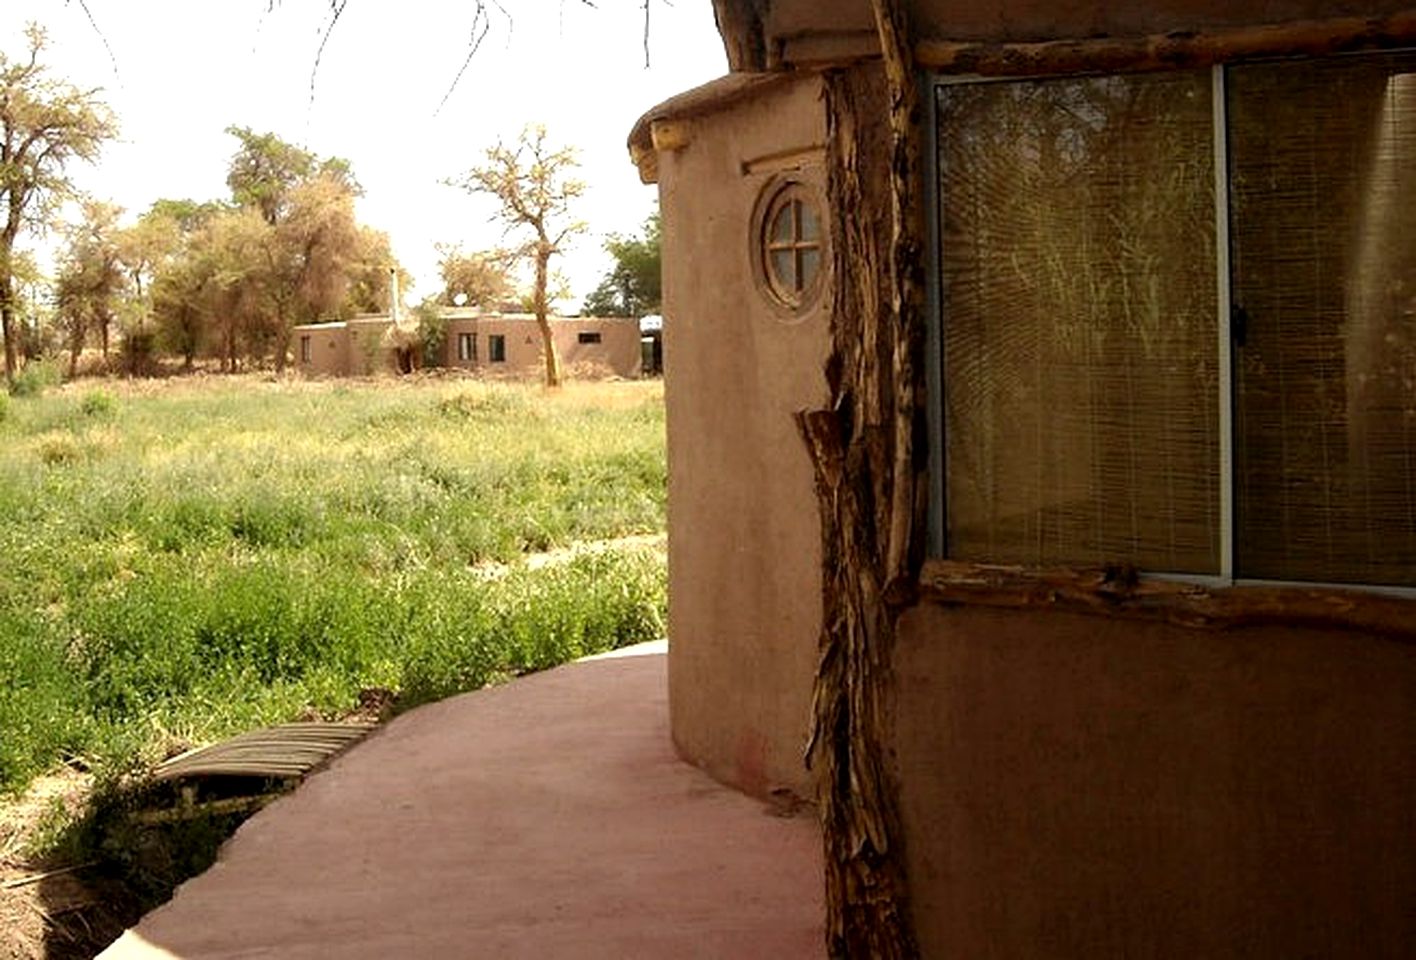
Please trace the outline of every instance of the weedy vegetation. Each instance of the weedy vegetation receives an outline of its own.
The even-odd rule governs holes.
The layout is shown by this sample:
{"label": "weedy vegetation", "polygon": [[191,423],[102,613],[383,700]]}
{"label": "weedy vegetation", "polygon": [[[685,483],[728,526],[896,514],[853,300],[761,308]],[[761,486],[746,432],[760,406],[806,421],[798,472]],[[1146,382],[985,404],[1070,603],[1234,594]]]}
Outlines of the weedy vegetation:
{"label": "weedy vegetation", "polygon": [[0,795],[21,791],[33,776],[62,764],[109,772],[140,768],[184,747],[274,722],[347,715],[369,689],[392,691],[402,708],[664,633],[665,578],[662,544],[653,538],[530,564],[531,553],[664,531],[665,475],[662,389],[654,383],[573,386],[551,395],[535,388],[442,380],[407,383],[301,383],[242,378],[195,378],[158,383],[25,387],[0,409]]}

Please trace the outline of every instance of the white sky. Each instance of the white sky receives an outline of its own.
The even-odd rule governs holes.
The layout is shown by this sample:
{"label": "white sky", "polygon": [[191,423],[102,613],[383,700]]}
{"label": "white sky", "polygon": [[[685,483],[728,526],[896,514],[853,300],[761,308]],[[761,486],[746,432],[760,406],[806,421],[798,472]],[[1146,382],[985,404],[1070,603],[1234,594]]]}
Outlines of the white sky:
{"label": "white sky", "polygon": [[437,290],[435,243],[461,243],[470,251],[499,245],[502,229],[488,222],[494,205],[441,184],[481,161],[484,149],[500,139],[513,141],[526,122],[544,122],[552,141],[578,146],[588,190],[578,213],[591,227],[559,265],[572,285],[572,306],[593,289],[611,262],[600,246],[606,233],[636,231],[655,203],[655,188],[640,185],[624,144],[637,116],[659,101],[724,73],[727,66],[708,0],[651,0],[650,67],[644,68],[642,0],[597,0],[593,9],[578,0],[501,0],[511,20],[494,10],[491,30],[442,110],[434,113],[467,54],[474,5],[468,0],[350,0],[325,50],[310,98],[311,70],[329,8],[328,0],[282,0],[268,13],[266,0],[87,0],[102,37],[75,0],[3,0],[0,4],[0,45],[11,58],[24,54],[23,25],[33,20],[48,29],[52,71],[84,87],[99,87],[121,123],[120,141],[109,145],[97,166],[72,168],[80,188],[123,206],[133,218],[160,197],[206,200],[227,197],[224,172],[237,142],[223,131],[232,124],[275,133],[318,154],[347,157],[367,195],[358,203],[361,221],[390,233],[397,258],[415,275],[416,290],[404,292],[409,303]]}

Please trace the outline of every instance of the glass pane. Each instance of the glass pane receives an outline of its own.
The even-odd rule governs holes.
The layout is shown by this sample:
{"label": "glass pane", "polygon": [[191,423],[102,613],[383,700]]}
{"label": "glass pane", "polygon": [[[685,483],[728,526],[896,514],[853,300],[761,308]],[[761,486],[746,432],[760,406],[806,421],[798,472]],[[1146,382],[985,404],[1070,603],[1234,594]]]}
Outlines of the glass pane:
{"label": "glass pane", "polygon": [[938,90],[943,242],[945,430],[949,554],[964,559],[1046,565],[1128,562],[1153,571],[1218,573],[1218,381],[1211,101],[1209,72],[949,85]]}
{"label": "glass pane", "polygon": [[810,203],[801,202],[801,228],[800,239],[804,242],[817,243],[820,239],[820,224],[818,215]]}
{"label": "glass pane", "polygon": [[794,238],[793,208],[795,200],[782,205],[774,215],[770,226],[769,237],[772,244],[784,244],[791,243]]}
{"label": "glass pane", "polygon": [[811,286],[820,270],[820,251],[816,248],[802,248],[800,252],[800,273],[799,277],[801,289],[805,290]]}
{"label": "glass pane", "polygon": [[1416,75],[1416,55],[1406,54],[1242,66],[1230,72],[1234,298],[1247,315],[1245,344],[1236,347],[1236,468],[1237,570],[1243,577],[1416,585]]}
{"label": "glass pane", "polygon": [[779,294],[786,295],[790,300],[798,290],[794,250],[777,250],[770,253],[770,267],[772,274],[773,284]]}

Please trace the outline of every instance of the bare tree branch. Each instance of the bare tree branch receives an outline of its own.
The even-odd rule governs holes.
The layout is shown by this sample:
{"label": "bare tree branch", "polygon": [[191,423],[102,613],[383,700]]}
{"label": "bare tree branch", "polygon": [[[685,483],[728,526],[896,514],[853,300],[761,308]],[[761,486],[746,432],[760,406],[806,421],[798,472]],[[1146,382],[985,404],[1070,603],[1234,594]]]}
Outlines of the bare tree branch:
{"label": "bare tree branch", "polygon": [[331,36],[349,0],[329,0],[331,11],[331,16],[322,34],[310,75],[310,103],[314,102],[316,81],[319,68],[325,50]]}
{"label": "bare tree branch", "polygon": [[[115,55],[104,32],[98,25],[88,5],[86,0],[76,0],[86,17],[90,25],[101,41],[106,51],[115,76],[121,85],[122,81]],[[65,0],[67,6],[72,0]]]}

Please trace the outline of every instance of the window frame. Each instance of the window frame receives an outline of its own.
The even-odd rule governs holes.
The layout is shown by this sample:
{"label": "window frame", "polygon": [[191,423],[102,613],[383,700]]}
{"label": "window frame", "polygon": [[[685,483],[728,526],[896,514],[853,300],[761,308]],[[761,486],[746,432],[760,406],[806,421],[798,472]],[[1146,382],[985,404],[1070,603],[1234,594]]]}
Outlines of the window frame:
{"label": "window frame", "polygon": [[493,363],[506,363],[506,334],[489,333],[488,336],[488,348],[489,358],[488,362]]}
{"label": "window frame", "polygon": [[478,362],[477,336],[476,332],[458,331],[457,349],[459,362],[474,363]]}
{"label": "window frame", "polygon": [[[1219,573],[1197,574],[1145,569],[1138,571],[1142,578],[1212,588],[1249,587],[1355,591],[1416,600],[1416,586],[1368,583],[1360,581],[1314,581],[1240,577],[1236,572],[1235,457],[1235,359],[1233,337],[1231,199],[1227,80],[1229,67],[1255,63],[1285,61],[1297,63],[1395,53],[1416,48],[1394,48],[1347,52],[1321,56],[1255,56],[1215,63],[1209,67],[1213,137],[1217,354],[1218,378],[1218,505]],[[1165,67],[1145,70],[1081,71],[1000,76],[954,75],[927,72],[918,78],[925,115],[922,124],[925,146],[921,166],[925,181],[926,340],[927,424],[931,441],[928,453],[928,508],[926,518],[926,556],[953,564],[974,562],[950,555],[947,525],[948,460],[944,416],[944,326],[942,205],[944,201],[939,160],[939,89],[951,86],[986,83],[1012,83],[1121,75],[1125,73],[1168,73],[1185,68]]]}
{"label": "window frame", "polygon": [[312,336],[308,334],[302,334],[300,337],[300,362],[303,364],[308,364],[312,362]]}
{"label": "window frame", "polygon": [[582,345],[587,344],[601,344],[603,340],[601,332],[597,331],[580,331],[577,335],[577,343]]}
{"label": "window frame", "polygon": [[[804,319],[821,305],[831,266],[831,240],[827,206],[819,189],[800,173],[774,175],[768,179],[758,194],[750,220],[749,254],[752,276],[762,296],[783,322],[794,322]],[[816,269],[810,281],[794,291],[785,290],[771,264],[772,253],[778,250],[792,250],[794,269],[800,275],[803,250],[814,250],[817,258]],[[818,234],[813,241],[803,243],[800,239],[802,217],[793,216],[794,240],[788,244],[774,244],[770,236],[771,227],[779,214],[796,204],[815,215]]]}

